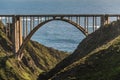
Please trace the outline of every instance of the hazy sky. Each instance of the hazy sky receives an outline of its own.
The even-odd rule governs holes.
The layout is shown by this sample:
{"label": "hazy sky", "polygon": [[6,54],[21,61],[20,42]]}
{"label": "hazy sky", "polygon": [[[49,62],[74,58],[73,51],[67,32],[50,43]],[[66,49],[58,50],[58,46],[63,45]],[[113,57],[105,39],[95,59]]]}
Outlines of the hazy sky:
{"label": "hazy sky", "polygon": [[120,0],[0,0],[0,7],[2,5],[11,4],[15,4],[22,5],[19,3],[23,3],[28,4],[31,2],[35,3],[48,2],[46,3],[51,4],[55,2],[68,3],[72,3],[70,2],[77,3],[81,3],[86,4],[91,3],[89,5],[97,4],[98,3],[105,4],[109,5],[107,4],[112,4],[112,6],[114,6],[120,4]]}
{"label": "hazy sky", "polygon": [[107,5],[110,4],[113,6],[118,5],[120,4],[120,0],[0,0],[0,6],[2,6],[7,4],[11,4],[15,5],[13,4],[22,5],[20,3],[28,4],[32,2],[35,3],[39,3],[46,2],[48,4],[53,4],[55,2],[59,2],[57,3],[61,2],[62,4],[67,3],[73,3],[71,2],[76,3],[80,3],[87,4],[91,5],[98,4],[98,3],[106,5],[107,3]]}
{"label": "hazy sky", "polygon": [[[84,11],[86,14],[88,9],[90,13],[90,11],[92,11],[97,12],[93,10],[95,10],[95,8],[98,9],[99,12],[102,13],[100,12],[104,13],[109,12],[111,11],[111,13],[120,13],[120,0],[0,0],[0,11],[2,10],[6,10],[9,9],[9,11],[14,12],[16,12],[18,9],[20,12],[21,8],[23,10],[32,8],[32,10],[33,8],[35,13],[36,13],[35,9],[37,8],[43,12],[43,13],[49,10],[50,11],[52,11],[60,13],[64,7],[64,11],[69,12],[70,14],[70,10],[72,12],[79,13],[80,11],[82,12]],[[77,11],[78,9],[79,11]],[[5,12],[7,11],[3,11]],[[58,10],[59,9],[61,10]],[[111,10],[112,8],[112,11]]]}
{"label": "hazy sky", "polygon": [[109,2],[118,3],[120,2],[120,0],[0,0],[0,2],[27,2],[25,1],[29,2],[33,1],[31,2],[37,2],[35,1],[39,2],[43,1],[41,2],[48,2],[52,1],[50,2],[56,1],[54,2],[60,1],[67,2],[65,1],[69,2],[72,1],[73,2],[77,2],[75,1],[80,2],[84,2],[82,1],[89,2],[105,2],[105,1],[109,3]]}

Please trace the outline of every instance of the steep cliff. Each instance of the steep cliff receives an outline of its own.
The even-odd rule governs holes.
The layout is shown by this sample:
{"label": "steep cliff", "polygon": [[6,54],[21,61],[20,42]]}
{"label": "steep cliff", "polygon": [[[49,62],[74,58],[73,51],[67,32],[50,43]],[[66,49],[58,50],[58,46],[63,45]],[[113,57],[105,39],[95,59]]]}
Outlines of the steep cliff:
{"label": "steep cliff", "polygon": [[91,34],[82,41],[74,52],[74,53],[69,56],[62,61],[54,68],[44,75],[40,75],[40,76],[38,79],[48,80],[46,79],[59,80],[118,80],[120,72],[120,67],[119,69],[120,63],[119,65],[120,59],[120,39],[120,21],[115,21],[117,22],[112,22],[111,24],[103,26],[99,29],[93,33]]}
{"label": "steep cliff", "polygon": [[1,21],[0,24],[0,80],[36,80],[36,79],[40,73],[42,73],[48,71],[52,68],[59,62],[63,59],[69,55],[65,52],[59,51],[52,48],[46,47],[45,46],[40,44],[37,42],[33,41],[29,41],[24,51],[24,56],[22,60],[23,61],[19,61],[15,58],[13,53],[12,52],[13,48],[13,44],[12,43],[8,38],[4,32],[4,26]]}

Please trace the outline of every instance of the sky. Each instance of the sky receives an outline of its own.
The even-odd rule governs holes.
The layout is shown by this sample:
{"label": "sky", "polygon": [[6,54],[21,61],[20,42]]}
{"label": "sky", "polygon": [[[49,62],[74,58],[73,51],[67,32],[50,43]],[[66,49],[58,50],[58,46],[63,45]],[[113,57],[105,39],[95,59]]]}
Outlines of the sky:
{"label": "sky", "polygon": [[[45,1],[45,0],[1,0],[1,1]],[[84,1],[99,1],[99,0],[84,0]],[[56,0],[46,0],[46,1],[56,1]],[[74,1],[82,1],[82,0],[74,0]],[[106,0],[106,1],[113,1],[113,0]],[[62,1],[67,1],[67,0],[62,0]],[[68,1],[73,1],[73,0],[68,0]],[[114,0],[114,1],[119,1],[119,0]],[[58,0],[57,0],[58,1]],[[60,1],[61,1],[61,0]],[[102,1],[102,0],[101,1]]]}
{"label": "sky", "polygon": [[24,4],[28,4],[35,3],[33,4],[39,3],[40,4],[45,3],[50,4],[54,4],[55,2],[58,3],[58,4],[60,7],[59,3],[63,3],[61,4],[68,3],[82,3],[86,5],[86,4],[93,5],[98,3],[106,5],[107,4],[108,5],[109,4],[113,6],[118,5],[119,5],[120,1],[120,0],[0,0],[0,7],[2,7],[6,5],[12,5],[10,6],[15,5],[22,5],[22,3],[24,7]]}
{"label": "sky", "polygon": [[[108,2],[113,3],[120,3],[120,0],[0,0],[0,5],[2,3],[11,2],[9,3],[15,2],[19,3],[20,2],[29,2],[27,3],[32,2],[87,2],[85,3],[89,2],[102,2],[100,3],[105,2],[106,2],[110,3]],[[95,3],[93,3],[93,4],[94,4]]]}
{"label": "sky", "polygon": [[[84,10],[84,12],[87,12],[87,10],[91,10],[92,12],[96,7],[100,12],[102,11],[106,13],[106,12],[110,12],[110,9],[112,9],[111,14],[112,12],[115,13],[119,13],[120,9],[119,10],[120,4],[120,0],[0,0],[0,14],[2,10],[3,11],[8,10],[12,12],[16,12],[18,9],[20,12],[21,8],[23,10],[32,9],[36,10],[34,9],[39,8],[38,10],[42,10],[40,11],[43,12],[43,13],[49,10],[56,12],[57,12],[57,9],[61,9],[59,11],[63,12],[62,11],[63,7],[65,11],[66,10],[70,10],[68,12],[73,10],[73,12],[77,12],[75,13],[79,12],[81,11],[80,10]],[[77,11],[77,9],[79,10],[79,11]],[[76,10],[75,9],[76,8],[77,8]],[[79,9],[78,8],[79,7]]]}

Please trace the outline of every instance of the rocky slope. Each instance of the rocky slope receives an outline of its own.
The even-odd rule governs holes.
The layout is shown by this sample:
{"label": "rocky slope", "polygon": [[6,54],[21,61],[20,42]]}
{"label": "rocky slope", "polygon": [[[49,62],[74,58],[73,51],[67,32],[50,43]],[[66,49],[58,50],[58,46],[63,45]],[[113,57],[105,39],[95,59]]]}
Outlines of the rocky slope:
{"label": "rocky slope", "polygon": [[4,32],[4,26],[0,21],[0,80],[36,80],[36,79],[40,73],[42,73],[48,71],[52,68],[59,62],[64,58],[68,56],[69,55],[65,52],[59,51],[52,48],[49,48],[42,45],[37,42],[31,41],[30,40],[26,47],[24,51],[24,56],[22,60],[23,61],[19,61],[15,58],[13,53],[12,52],[12,45],[13,45],[11,41],[7,38]]}
{"label": "rocky slope", "polygon": [[39,75],[41,76],[37,79],[40,80],[40,79],[45,80],[49,79],[56,80],[119,80],[120,69],[119,65],[120,66],[119,62],[120,62],[120,42],[120,21],[115,21],[117,22],[112,22],[111,24],[103,26],[95,32],[91,34],[87,37],[80,43],[78,47],[74,52],[74,53],[69,56],[62,61],[54,68],[44,75]]}

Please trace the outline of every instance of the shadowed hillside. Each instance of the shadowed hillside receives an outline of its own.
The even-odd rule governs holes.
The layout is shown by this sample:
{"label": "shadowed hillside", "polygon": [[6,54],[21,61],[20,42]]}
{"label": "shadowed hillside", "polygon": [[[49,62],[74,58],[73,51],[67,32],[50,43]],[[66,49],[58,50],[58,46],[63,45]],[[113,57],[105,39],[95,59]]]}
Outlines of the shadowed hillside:
{"label": "shadowed hillside", "polygon": [[40,73],[42,73],[48,71],[52,68],[59,62],[68,55],[66,52],[59,51],[52,48],[49,48],[42,45],[37,42],[31,41],[30,40],[26,47],[24,51],[24,56],[22,60],[23,61],[18,61],[16,57],[15,59],[13,52],[12,54],[13,47],[12,47],[13,45],[11,41],[7,38],[4,32],[4,26],[0,21],[0,80],[36,80],[36,79]]}
{"label": "shadowed hillside", "polygon": [[50,78],[53,80],[99,80],[97,79],[104,80],[118,80],[114,78],[120,77],[118,76],[119,72],[119,62],[120,60],[118,52],[119,53],[120,53],[119,48],[120,44],[120,36],[119,38],[120,32],[120,21],[115,21],[117,22],[112,22],[111,24],[103,26],[99,29],[93,33],[91,34],[82,41],[74,52],[74,53],[69,56],[62,61],[54,68],[44,75],[40,75],[39,79],[41,79],[46,80]]}
{"label": "shadowed hillside", "polygon": [[72,79],[77,80],[119,80],[120,76],[119,78],[120,72],[120,36],[118,37],[104,45],[99,48],[98,48],[91,52],[87,55],[79,60],[68,66],[62,70],[55,76],[51,79],[54,80],[74,80]]}

